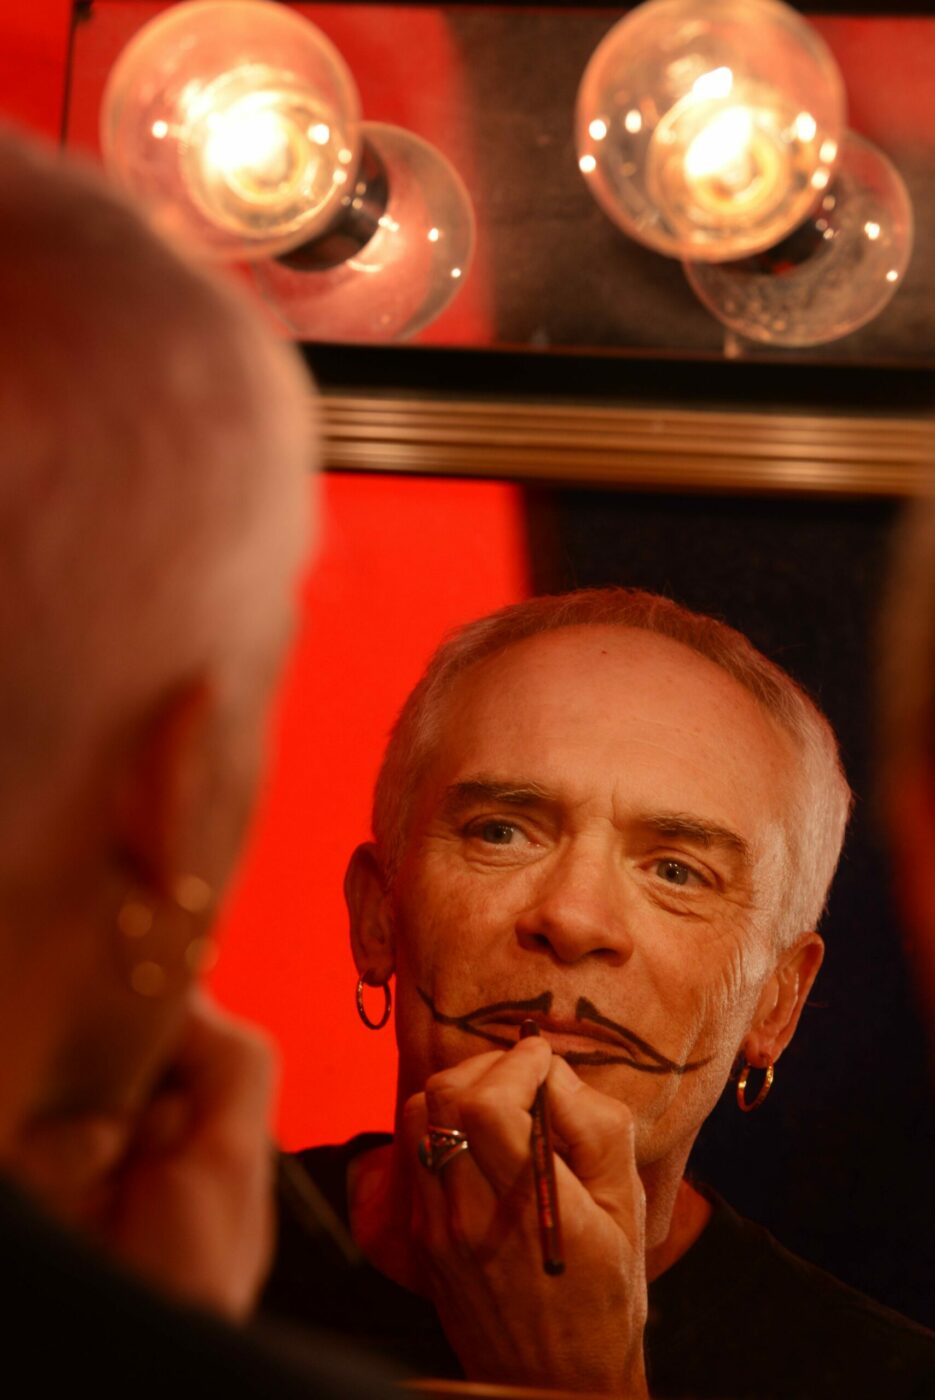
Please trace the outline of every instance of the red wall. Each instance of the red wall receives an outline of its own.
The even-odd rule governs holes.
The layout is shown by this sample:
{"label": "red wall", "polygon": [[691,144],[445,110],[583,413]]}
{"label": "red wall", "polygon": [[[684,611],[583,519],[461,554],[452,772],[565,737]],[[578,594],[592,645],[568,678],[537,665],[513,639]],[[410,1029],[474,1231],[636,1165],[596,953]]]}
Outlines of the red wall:
{"label": "red wall", "polygon": [[[305,591],[304,613],[275,728],[273,764],[250,850],[222,921],[222,956],[212,983],[222,1001],[269,1028],[282,1045],[284,1070],[279,1133],[287,1146],[341,1138],[359,1129],[386,1126],[391,1121],[394,1055],[391,1031],[371,1035],[357,1021],[353,995],[356,976],[347,946],[341,888],[344,866],[354,844],[367,837],[370,790],[384,738],[403,699],[444,629],[525,594],[527,575],[520,493],[505,484],[357,474],[325,477],[322,546]],[[0,24],[0,112],[55,139],[61,130],[68,50],[69,0],[42,0],[5,9]],[[482,258],[446,317],[458,318],[464,331],[475,330],[485,308]],[[78,94],[99,90],[110,58],[94,46],[94,24],[82,26],[79,47],[92,59],[92,71],[79,75]],[[77,143],[94,146],[95,113],[85,104],[72,128]],[[437,32],[434,76],[442,85],[454,81],[441,34]],[[154,6],[113,4],[94,7],[136,23]],[[404,114],[371,111],[372,115],[403,121]]]}
{"label": "red wall", "polygon": [[6,3],[0,18],[0,115],[56,139],[61,134],[67,65],[69,28],[72,5],[71,0],[26,0],[26,3]]}
{"label": "red wall", "polygon": [[283,1046],[284,1084],[281,1130],[286,1145],[297,1146],[391,1123],[394,1058],[391,1028],[371,1034],[359,1022],[354,1004],[356,975],[348,946],[341,888],[345,864],[353,845],[369,836],[369,800],[385,737],[406,694],[445,629],[524,595],[526,585],[521,504],[516,488],[500,484],[368,475],[330,475],[325,478],[326,529],[323,550],[308,582],[304,623],[285,687],[274,766],[252,849],[224,926],[223,952],[214,981],[220,998],[273,1030]]}

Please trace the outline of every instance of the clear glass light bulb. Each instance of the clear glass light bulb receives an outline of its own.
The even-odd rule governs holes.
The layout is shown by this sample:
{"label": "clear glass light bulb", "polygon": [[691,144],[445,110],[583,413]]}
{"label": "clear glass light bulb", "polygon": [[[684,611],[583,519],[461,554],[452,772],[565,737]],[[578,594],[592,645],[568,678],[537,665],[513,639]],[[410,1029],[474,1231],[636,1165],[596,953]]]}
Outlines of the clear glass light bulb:
{"label": "clear glass light bulb", "polygon": [[381,342],[407,340],[438,316],[462,289],[474,254],[475,222],[470,197],[455,169],[437,149],[410,132],[389,124],[363,122],[364,155],[358,180],[346,190],[346,222],[336,224],[334,237],[305,246],[287,257],[256,264],[252,272],[257,287],[296,337],[308,340]]}
{"label": "clear glass light bulb", "polygon": [[837,339],[859,328],[881,312],[901,284],[912,252],[913,220],[909,196],[900,174],[875,146],[852,133],[846,133],[832,183],[813,212],[793,233],[773,248],[740,261],[720,264],[685,263],[685,271],[691,286],[705,306],[729,328],[751,340],[778,346],[807,347]]}
{"label": "clear glass light bulb", "polygon": [[102,110],[101,135],[105,162],[116,179],[145,203],[164,230],[221,258],[260,258],[283,252],[315,236],[332,221],[360,157],[359,102],[353,78],[336,49],[316,27],[272,0],[189,0],[171,7],[141,29],[122,52],[109,77]]}
{"label": "clear glass light bulb", "polygon": [[649,0],[632,11],[609,32],[590,59],[578,92],[576,131],[579,166],[599,204],[628,235],[669,256],[715,261],[738,257],[771,246],[803,220],[830,180],[844,123],[845,97],[840,73],[822,38],[794,11],[777,0]]}

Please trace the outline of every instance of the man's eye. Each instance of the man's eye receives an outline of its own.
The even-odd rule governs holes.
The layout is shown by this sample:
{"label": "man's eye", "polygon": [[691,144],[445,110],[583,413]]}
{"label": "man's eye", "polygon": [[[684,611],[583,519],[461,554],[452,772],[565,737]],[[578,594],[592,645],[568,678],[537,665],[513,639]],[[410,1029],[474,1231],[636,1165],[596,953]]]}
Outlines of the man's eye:
{"label": "man's eye", "polygon": [[686,886],[690,884],[702,883],[700,877],[694,869],[679,861],[671,858],[665,858],[657,862],[655,868],[657,875],[668,884],[676,886]]}
{"label": "man's eye", "polygon": [[499,821],[487,821],[474,828],[470,834],[475,836],[490,844],[499,845],[507,845],[511,844],[516,833],[516,828],[510,823]]}

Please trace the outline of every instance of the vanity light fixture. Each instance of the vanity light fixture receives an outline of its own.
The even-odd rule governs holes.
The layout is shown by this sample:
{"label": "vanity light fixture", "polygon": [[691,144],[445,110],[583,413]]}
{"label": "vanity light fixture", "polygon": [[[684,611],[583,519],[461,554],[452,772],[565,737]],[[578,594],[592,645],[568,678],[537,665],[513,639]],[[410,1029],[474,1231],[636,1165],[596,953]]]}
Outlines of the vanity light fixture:
{"label": "vanity light fixture", "polygon": [[461,289],[474,246],[474,213],[464,185],[448,160],[422,139],[400,128],[362,121],[357,87],[341,55],[318,28],[274,0],[183,0],[144,26],[123,50],[109,77],[102,109],[101,128],[104,162],[117,181],[143,202],[163,231],[217,260],[247,261],[262,293],[296,335],[308,339],[403,339],[434,319]]}

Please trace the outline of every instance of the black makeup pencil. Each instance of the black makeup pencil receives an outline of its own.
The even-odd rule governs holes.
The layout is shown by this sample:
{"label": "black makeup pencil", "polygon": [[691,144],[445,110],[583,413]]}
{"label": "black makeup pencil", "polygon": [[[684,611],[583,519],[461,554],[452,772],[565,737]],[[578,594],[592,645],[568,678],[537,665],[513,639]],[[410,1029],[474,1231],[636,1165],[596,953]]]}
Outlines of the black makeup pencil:
{"label": "black makeup pencil", "polygon": [[[537,1090],[531,1111],[532,1121],[531,1146],[543,1267],[546,1273],[553,1275],[561,1274],[565,1267],[563,1253],[547,1087],[544,1082]],[[525,1038],[540,1034],[539,1026],[534,1020],[528,1019],[521,1024],[520,1037]]]}

